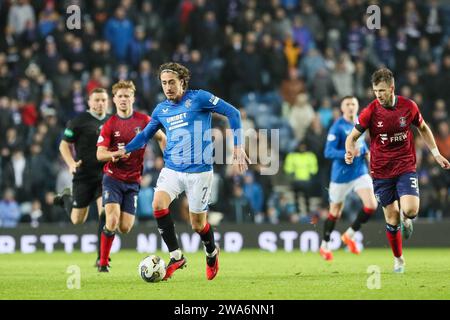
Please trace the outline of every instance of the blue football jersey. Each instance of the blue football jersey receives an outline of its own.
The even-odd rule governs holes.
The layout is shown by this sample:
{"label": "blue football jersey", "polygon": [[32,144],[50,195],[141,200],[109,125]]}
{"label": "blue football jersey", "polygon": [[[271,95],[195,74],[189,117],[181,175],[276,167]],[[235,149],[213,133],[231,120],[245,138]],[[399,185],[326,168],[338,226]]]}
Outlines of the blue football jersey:
{"label": "blue football jersey", "polygon": [[211,127],[212,112],[216,112],[227,116],[235,135],[234,140],[234,145],[240,145],[242,140],[242,132],[241,127],[240,112],[230,104],[208,92],[203,90],[187,90],[179,102],[175,102],[166,100],[158,104],[155,108],[151,116],[151,120],[144,130],[135,137],[125,148],[126,152],[131,152],[140,148],[155,134],[157,130],[164,127],[167,138],[167,144],[164,153],[165,166],[170,169],[181,172],[203,172],[212,170],[213,158],[213,149]]}
{"label": "blue football jersey", "polygon": [[368,168],[365,159],[365,155],[368,151],[368,147],[364,140],[364,135],[359,138],[356,145],[360,150],[360,156],[354,158],[353,163],[349,165],[345,163],[345,141],[348,135],[353,130],[354,124],[345,120],[343,117],[341,117],[333,123],[328,133],[327,140],[324,152],[326,158],[333,160],[331,171],[331,181],[337,183],[346,183],[356,179],[361,176],[368,173]]}

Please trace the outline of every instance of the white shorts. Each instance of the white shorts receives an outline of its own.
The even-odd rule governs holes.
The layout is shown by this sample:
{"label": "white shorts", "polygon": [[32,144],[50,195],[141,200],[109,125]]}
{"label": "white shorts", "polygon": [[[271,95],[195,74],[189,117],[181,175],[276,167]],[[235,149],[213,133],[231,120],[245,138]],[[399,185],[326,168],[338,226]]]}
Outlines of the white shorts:
{"label": "white shorts", "polygon": [[188,201],[189,207],[189,211],[193,213],[202,213],[208,210],[208,205],[210,197],[213,178],[213,171],[209,171],[197,173],[192,173],[178,172],[168,168],[163,168],[158,178],[155,192],[159,191],[163,191],[169,194],[171,201],[172,201],[184,191],[185,191]]}
{"label": "white shorts", "polygon": [[347,183],[337,183],[331,182],[329,188],[329,201],[332,203],[343,203],[346,197],[352,190],[356,191],[360,189],[372,189],[373,191],[373,186],[372,179],[369,174],[365,174],[356,179],[351,181]]}

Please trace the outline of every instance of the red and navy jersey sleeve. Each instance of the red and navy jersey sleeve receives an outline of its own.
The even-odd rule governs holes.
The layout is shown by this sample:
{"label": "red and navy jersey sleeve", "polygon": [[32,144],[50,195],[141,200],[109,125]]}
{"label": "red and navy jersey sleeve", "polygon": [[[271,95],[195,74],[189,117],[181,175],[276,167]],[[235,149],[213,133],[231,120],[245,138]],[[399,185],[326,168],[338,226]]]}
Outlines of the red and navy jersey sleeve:
{"label": "red and navy jersey sleeve", "polygon": [[414,101],[410,100],[412,107],[412,119],[411,123],[415,126],[419,128],[423,121],[423,118],[417,105]]}
{"label": "red and navy jersey sleeve", "polygon": [[369,104],[369,106],[364,109],[363,109],[358,118],[358,121],[356,126],[355,126],[358,131],[363,132],[367,129],[369,129],[372,116],[373,104]]}
{"label": "red and navy jersey sleeve", "polygon": [[102,146],[108,148],[110,147],[111,139],[111,125],[113,117],[111,117],[103,126],[98,139],[97,143],[97,147]]}

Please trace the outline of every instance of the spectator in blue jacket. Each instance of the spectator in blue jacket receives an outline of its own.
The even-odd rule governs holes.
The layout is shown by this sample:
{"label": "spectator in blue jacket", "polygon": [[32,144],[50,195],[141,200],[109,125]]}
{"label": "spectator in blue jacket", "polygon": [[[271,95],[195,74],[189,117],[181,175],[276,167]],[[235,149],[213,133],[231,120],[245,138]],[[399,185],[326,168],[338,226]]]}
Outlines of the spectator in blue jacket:
{"label": "spectator in blue jacket", "polygon": [[5,228],[12,228],[16,227],[20,219],[21,215],[20,209],[18,204],[15,199],[15,195],[13,189],[7,188],[4,193],[3,199],[0,202],[0,227]]}
{"label": "spectator in blue jacket", "polygon": [[134,37],[134,26],[133,22],[126,17],[126,12],[123,8],[119,6],[115,12],[115,16],[110,18],[107,22],[104,29],[104,35],[106,39],[111,45],[113,54],[119,61],[123,62],[126,60],[128,49],[130,43]]}

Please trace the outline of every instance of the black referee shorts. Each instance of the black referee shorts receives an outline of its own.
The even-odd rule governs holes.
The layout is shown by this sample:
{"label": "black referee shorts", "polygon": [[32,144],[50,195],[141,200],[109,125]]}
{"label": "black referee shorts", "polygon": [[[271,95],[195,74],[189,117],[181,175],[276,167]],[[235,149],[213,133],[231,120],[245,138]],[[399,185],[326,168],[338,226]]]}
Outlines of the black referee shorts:
{"label": "black referee shorts", "polygon": [[97,199],[102,196],[102,178],[94,180],[90,179],[91,180],[80,180],[78,179],[73,181],[72,186],[72,194],[73,200],[72,202],[73,208],[85,208],[89,206],[91,202]]}

